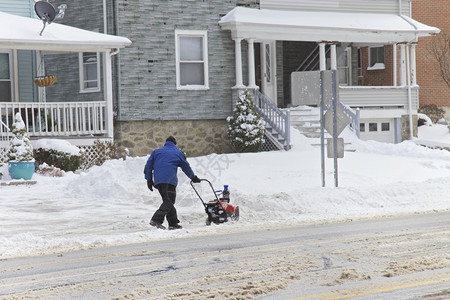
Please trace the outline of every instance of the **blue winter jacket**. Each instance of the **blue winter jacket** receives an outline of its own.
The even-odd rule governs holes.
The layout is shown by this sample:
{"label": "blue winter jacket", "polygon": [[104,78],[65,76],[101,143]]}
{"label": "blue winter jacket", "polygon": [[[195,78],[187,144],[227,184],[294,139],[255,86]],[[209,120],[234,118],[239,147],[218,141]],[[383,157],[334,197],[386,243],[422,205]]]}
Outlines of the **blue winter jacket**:
{"label": "blue winter jacket", "polygon": [[167,183],[176,186],[178,182],[177,171],[179,166],[187,176],[191,179],[194,177],[194,173],[181,150],[177,148],[175,144],[170,141],[166,141],[164,146],[153,151],[146,163],[144,171],[146,180],[149,181],[153,176],[154,185],[161,183]]}

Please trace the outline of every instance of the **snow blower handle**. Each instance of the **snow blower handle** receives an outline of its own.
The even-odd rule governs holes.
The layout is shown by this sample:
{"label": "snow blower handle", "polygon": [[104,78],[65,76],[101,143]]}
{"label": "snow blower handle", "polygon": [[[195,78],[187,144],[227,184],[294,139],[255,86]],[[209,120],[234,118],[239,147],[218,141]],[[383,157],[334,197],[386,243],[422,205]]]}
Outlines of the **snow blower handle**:
{"label": "snow blower handle", "polygon": [[[219,201],[219,199],[217,195],[218,194],[216,194],[211,182],[209,180],[205,179],[200,179],[200,184],[203,181],[209,182],[208,183],[210,186],[212,190],[214,195],[215,195],[217,201]],[[197,190],[194,185],[194,183],[191,179],[190,183],[192,187],[202,202],[204,204],[202,205],[206,205],[202,198]]]}

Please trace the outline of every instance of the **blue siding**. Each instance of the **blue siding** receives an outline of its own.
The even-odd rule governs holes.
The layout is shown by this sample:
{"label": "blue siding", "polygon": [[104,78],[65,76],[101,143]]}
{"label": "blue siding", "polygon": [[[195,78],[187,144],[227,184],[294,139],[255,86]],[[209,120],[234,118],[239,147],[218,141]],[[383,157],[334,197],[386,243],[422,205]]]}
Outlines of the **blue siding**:
{"label": "blue siding", "polygon": [[35,55],[34,51],[30,51],[18,50],[18,59],[19,81],[19,92],[20,102],[38,102],[37,92],[37,87],[32,83],[36,73],[35,67]]}
{"label": "blue siding", "polygon": [[32,0],[0,0],[0,11],[16,15],[27,17],[33,17],[34,15],[34,11],[33,7],[34,3]]}

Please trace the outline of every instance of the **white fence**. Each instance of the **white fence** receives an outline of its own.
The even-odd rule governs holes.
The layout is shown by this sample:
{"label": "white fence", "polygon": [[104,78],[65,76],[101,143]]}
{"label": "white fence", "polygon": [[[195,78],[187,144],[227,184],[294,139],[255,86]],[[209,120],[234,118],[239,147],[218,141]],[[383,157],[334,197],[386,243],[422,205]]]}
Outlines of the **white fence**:
{"label": "white fence", "polygon": [[107,114],[105,101],[100,101],[96,102],[63,102],[41,103],[16,103],[12,102],[8,103],[4,102],[0,103],[0,113],[1,119],[0,134],[2,140],[6,140],[9,135],[8,128],[10,129],[14,121],[14,115],[18,112],[20,112],[28,132],[31,137],[76,137],[107,134]]}

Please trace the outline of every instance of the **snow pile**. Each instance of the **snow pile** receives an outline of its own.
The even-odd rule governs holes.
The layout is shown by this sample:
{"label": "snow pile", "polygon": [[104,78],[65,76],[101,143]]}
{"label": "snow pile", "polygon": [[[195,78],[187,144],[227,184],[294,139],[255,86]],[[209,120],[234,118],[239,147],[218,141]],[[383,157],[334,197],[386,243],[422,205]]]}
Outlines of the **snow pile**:
{"label": "snow pile", "polygon": [[[334,187],[334,170],[333,159],[326,159],[325,166],[326,187],[321,186],[321,171],[320,148],[311,146],[310,141],[297,131],[292,129],[292,150],[286,151],[220,155],[215,154],[199,157],[187,158],[198,177],[209,179],[216,190],[228,184],[231,192],[231,203],[240,207],[240,220],[219,225],[206,226],[204,208],[185,175],[180,170],[176,205],[183,229],[176,231],[161,231],[147,225],[150,218],[161,202],[159,193],[148,191],[144,177],[143,168],[148,156],[106,161],[105,165],[92,167],[89,171],[80,173],[66,172],[63,177],[50,177],[34,174],[35,185],[0,186],[0,259],[16,256],[34,255],[113,245],[196,235],[216,234],[254,229],[263,229],[297,223],[307,223],[398,214],[450,210],[450,152],[417,146],[414,142],[404,142],[398,145],[354,140],[355,152],[345,152],[345,157],[338,161],[338,188]],[[205,201],[214,199],[213,190],[203,182],[197,185],[200,194]]]}
{"label": "snow pile", "polygon": [[35,148],[37,149],[54,150],[60,152],[66,153],[72,155],[79,155],[80,153],[80,149],[69,142],[64,140],[56,139],[41,139],[36,142],[36,144]]}

